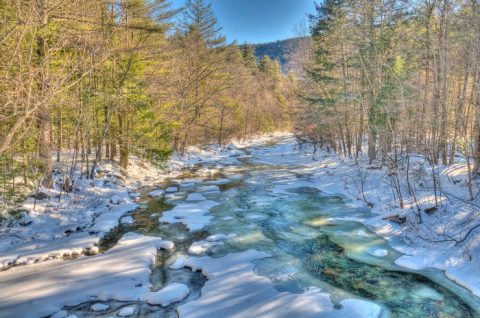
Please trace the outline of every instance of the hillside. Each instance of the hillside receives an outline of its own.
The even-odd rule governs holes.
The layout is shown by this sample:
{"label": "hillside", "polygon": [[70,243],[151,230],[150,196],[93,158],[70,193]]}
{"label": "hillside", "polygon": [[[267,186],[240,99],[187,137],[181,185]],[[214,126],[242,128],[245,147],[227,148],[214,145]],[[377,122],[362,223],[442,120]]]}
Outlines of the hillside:
{"label": "hillside", "polygon": [[289,61],[291,56],[296,48],[300,46],[304,42],[309,40],[309,37],[297,37],[293,38],[274,42],[257,44],[254,45],[255,49],[255,53],[258,58],[260,58],[267,55],[273,59],[279,60],[284,70]]}

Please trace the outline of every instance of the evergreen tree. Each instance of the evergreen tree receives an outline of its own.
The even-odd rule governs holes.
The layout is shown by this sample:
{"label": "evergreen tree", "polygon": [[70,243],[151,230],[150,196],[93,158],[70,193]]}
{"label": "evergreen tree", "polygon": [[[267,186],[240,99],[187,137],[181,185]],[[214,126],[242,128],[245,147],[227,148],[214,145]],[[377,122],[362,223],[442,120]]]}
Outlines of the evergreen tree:
{"label": "evergreen tree", "polygon": [[247,45],[249,44],[242,46],[242,51],[244,62],[246,67],[253,70],[257,69],[258,65],[257,64],[257,59],[255,55],[255,50],[253,46],[254,45]]}
{"label": "evergreen tree", "polygon": [[282,71],[281,66],[278,60],[272,60],[268,55],[264,55],[260,61],[258,67],[260,71],[275,79],[276,80],[280,80],[282,76]]}
{"label": "evergreen tree", "polygon": [[205,0],[187,0],[183,14],[183,18],[179,25],[184,33],[196,32],[205,42],[210,47],[220,46],[226,42],[226,38],[220,35],[222,28],[218,26],[218,22],[213,10],[211,3],[206,3]]}

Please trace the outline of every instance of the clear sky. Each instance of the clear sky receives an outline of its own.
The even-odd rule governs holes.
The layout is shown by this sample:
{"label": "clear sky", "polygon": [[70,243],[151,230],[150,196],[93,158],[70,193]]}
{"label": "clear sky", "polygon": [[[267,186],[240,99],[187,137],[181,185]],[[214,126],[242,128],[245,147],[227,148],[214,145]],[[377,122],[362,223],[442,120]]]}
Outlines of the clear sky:
{"label": "clear sky", "polygon": [[[253,43],[258,43],[275,41],[292,37],[296,35],[294,31],[296,25],[307,22],[306,14],[315,12],[314,0],[211,0],[216,15],[220,24],[223,28],[222,33],[227,37],[229,42],[235,40],[242,45],[244,42]],[[185,0],[173,0],[174,7],[181,7],[185,2]]]}

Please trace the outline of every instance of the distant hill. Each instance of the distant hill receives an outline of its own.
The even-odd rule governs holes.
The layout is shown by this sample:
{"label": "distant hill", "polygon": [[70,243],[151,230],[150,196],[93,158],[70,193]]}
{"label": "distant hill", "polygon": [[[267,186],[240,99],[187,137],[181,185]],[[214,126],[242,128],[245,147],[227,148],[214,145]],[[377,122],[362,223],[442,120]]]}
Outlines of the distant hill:
{"label": "distant hill", "polygon": [[310,37],[297,37],[293,38],[269,43],[256,44],[252,46],[254,46],[256,55],[259,59],[265,55],[268,55],[270,58],[279,60],[284,70],[286,69],[289,60],[296,48],[306,41],[309,41]]}

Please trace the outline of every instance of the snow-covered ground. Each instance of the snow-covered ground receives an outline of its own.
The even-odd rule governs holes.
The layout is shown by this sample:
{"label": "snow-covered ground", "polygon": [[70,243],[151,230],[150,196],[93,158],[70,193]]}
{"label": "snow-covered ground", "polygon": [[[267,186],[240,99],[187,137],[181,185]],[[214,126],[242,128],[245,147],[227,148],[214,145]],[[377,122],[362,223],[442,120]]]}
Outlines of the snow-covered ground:
{"label": "snow-covered ground", "polygon": [[71,261],[53,260],[19,267],[15,267],[0,273],[0,299],[0,317],[44,317],[60,311],[63,306],[74,305],[93,300],[104,301],[108,300],[135,301],[145,297],[150,300],[152,297],[150,293],[150,279],[151,267],[154,263],[157,250],[167,244],[159,238],[149,237],[133,233],[126,233],[114,248],[104,253],[94,256],[84,256]]}
{"label": "snow-covered ground", "polygon": [[[54,189],[39,189],[38,194],[34,193],[38,200],[31,196],[18,209],[21,214],[8,218],[2,222],[0,233],[0,269],[15,265],[31,264],[54,258],[61,258],[84,254],[95,254],[99,251],[97,246],[101,238],[119,225],[119,220],[127,214],[138,208],[136,201],[139,195],[135,191],[139,186],[148,185],[160,181],[166,174],[154,173],[157,169],[144,163],[140,164],[140,160],[134,160],[130,177],[126,177],[121,174],[119,167],[109,164],[102,165],[97,170],[97,177],[94,181],[80,177],[79,170],[75,171],[73,192],[69,193],[62,192],[60,184],[63,176],[59,173],[55,174],[56,184]],[[145,178],[151,174],[160,176],[154,179]]]}
{"label": "snow-covered ground", "polygon": [[[361,157],[358,162],[321,151],[314,152],[310,147],[299,148],[291,134],[278,133],[242,142],[234,142],[227,147],[214,146],[202,148],[191,147],[183,156],[176,155],[160,169],[133,157],[128,176],[122,174],[118,167],[108,164],[99,167],[95,181],[74,177],[74,193],[61,193],[60,188],[53,190],[40,189],[48,198],[41,200],[28,199],[21,208],[26,211],[20,217],[7,220],[0,233],[0,266],[5,270],[0,272],[0,316],[40,317],[55,314],[59,317],[68,316],[61,308],[95,300],[142,301],[163,306],[184,299],[189,293],[188,287],[181,284],[170,285],[157,292],[152,292],[149,280],[150,270],[158,248],[173,249],[173,243],[156,238],[130,233],[125,235],[115,247],[99,255],[98,242],[121,222],[130,223],[127,215],[138,207],[139,187],[149,188],[151,197],[176,196],[178,187],[163,188],[159,185],[164,180],[179,175],[181,170],[201,165],[199,177],[209,177],[222,167],[238,164],[242,158],[249,158],[251,162],[272,165],[288,165],[297,172],[309,175],[309,182],[292,180],[289,184],[273,189],[278,192],[304,186],[315,187],[327,193],[345,196],[355,206],[372,205],[373,219],[355,219],[367,225],[378,234],[388,239],[394,248],[405,254],[395,262],[399,265],[414,269],[434,267],[445,271],[448,277],[480,297],[480,238],[476,230],[461,244],[444,240],[449,237],[460,237],[477,222],[479,209],[467,197],[465,164],[460,163],[451,167],[434,167],[443,193],[438,196],[439,210],[432,214],[421,212],[423,224],[418,224],[416,205],[424,209],[434,204],[431,169],[422,157],[412,157],[409,190],[402,174],[399,178],[405,208],[400,209],[398,197],[391,188],[392,179],[384,168],[366,164]],[[341,302],[341,310],[335,309],[329,295],[315,287],[302,294],[279,293],[269,279],[255,275],[253,262],[270,256],[262,252],[249,250],[242,253],[230,254],[218,259],[202,256],[181,257],[170,267],[178,269],[185,267],[201,270],[208,280],[199,299],[182,305],[177,309],[181,317],[314,317],[378,317],[383,309],[374,303],[356,299],[346,299]],[[209,185],[198,187],[173,209],[162,214],[159,221],[170,223],[184,223],[191,231],[200,230],[212,220],[209,211],[218,203],[207,198],[209,194],[219,193],[219,186],[235,179],[233,174],[230,179],[210,181]],[[201,255],[236,235],[216,234],[192,245],[189,252],[194,255]],[[403,225],[384,219],[394,215],[407,218]],[[122,315],[129,316],[135,314],[135,308],[124,307]],[[386,256],[386,250],[372,250],[371,254],[380,257]],[[184,182],[183,187],[194,186],[196,180]],[[81,256],[73,260],[60,260],[70,256]],[[99,304],[96,309],[101,310],[107,305]]]}

